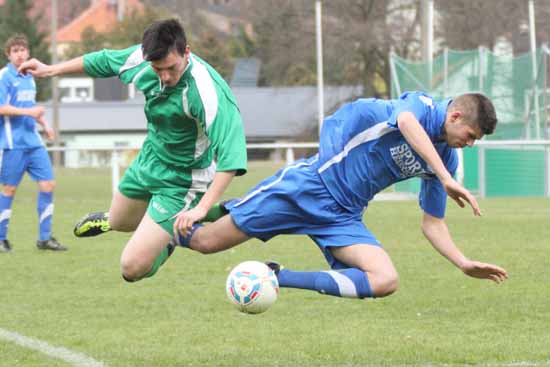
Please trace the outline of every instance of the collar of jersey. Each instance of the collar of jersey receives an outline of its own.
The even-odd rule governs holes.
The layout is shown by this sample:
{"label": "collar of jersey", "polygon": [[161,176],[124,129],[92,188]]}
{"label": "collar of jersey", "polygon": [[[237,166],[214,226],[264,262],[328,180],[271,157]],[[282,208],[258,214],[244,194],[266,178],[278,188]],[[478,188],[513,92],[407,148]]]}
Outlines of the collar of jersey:
{"label": "collar of jersey", "polygon": [[11,62],[7,64],[8,69],[11,74],[17,77],[21,77],[23,78],[32,76],[30,74],[24,75],[26,74],[21,74],[17,72],[17,69]]}
{"label": "collar of jersey", "polygon": [[179,79],[186,79],[190,77],[192,68],[195,61],[192,53],[190,53],[189,56],[188,63],[182,75],[182,78]]}

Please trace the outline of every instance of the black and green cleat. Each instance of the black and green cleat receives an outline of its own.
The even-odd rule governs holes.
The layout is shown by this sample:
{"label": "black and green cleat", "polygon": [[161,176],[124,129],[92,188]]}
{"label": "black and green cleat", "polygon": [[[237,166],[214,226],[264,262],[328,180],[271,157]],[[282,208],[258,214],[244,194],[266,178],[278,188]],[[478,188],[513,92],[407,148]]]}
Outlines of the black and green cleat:
{"label": "black and green cleat", "polygon": [[103,233],[107,232],[111,230],[109,222],[109,212],[94,212],[87,215],[80,220],[75,226],[73,232],[76,237],[89,237],[96,236]]}

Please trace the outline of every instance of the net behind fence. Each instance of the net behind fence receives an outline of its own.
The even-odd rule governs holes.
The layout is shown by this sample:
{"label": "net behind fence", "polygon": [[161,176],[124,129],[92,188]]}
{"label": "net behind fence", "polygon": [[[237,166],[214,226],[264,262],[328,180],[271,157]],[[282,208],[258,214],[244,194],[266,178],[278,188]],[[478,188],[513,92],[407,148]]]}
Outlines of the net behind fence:
{"label": "net behind fence", "polygon": [[[547,139],[550,135],[548,120],[547,105],[549,101],[547,82],[548,66],[547,67],[548,48],[544,46],[536,52],[534,60],[530,53],[513,57],[509,55],[497,55],[483,48],[467,51],[445,50],[430,64],[406,60],[395,55],[391,55],[392,85],[392,98],[397,98],[402,92],[410,90],[420,90],[425,91],[437,99],[448,98],[468,92],[480,92],[488,96],[494,103],[499,121],[496,132],[484,138],[489,141]],[[497,148],[484,149],[480,154],[479,148],[464,149],[464,183],[467,188],[480,193],[484,196],[541,196],[548,195],[548,155],[547,146],[541,145],[537,147],[504,146]],[[396,191],[418,192],[419,180],[397,184]]]}
{"label": "net behind fence", "polygon": [[[531,54],[523,54],[516,57],[508,56],[498,56],[486,49],[464,51],[446,50],[433,60],[433,64],[409,61],[395,55],[391,55],[392,73],[392,98],[397,98],[403,91],[414,90],[426,91],[436,99],[452,97],[468,92],[480,92],[488,96],[493,102],[498,112],[499,124],[497,131],[487,139],[517,139],[544,138],[548,135],[546,106],[547,96],[547,54],[545,46],[537,51],[535,68]],[[536,79],[533,71],[536,67]]]}

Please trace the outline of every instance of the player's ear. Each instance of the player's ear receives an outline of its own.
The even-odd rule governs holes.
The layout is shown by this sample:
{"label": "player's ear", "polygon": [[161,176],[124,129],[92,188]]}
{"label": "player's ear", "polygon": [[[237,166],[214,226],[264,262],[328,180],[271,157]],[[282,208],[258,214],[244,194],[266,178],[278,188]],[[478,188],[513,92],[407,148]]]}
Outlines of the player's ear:
{"label": "player's ear", "polygon": [[453,111],[451,114],[451,121],[454,122],[461,118],[463,116],[462,112],[458,111]]}

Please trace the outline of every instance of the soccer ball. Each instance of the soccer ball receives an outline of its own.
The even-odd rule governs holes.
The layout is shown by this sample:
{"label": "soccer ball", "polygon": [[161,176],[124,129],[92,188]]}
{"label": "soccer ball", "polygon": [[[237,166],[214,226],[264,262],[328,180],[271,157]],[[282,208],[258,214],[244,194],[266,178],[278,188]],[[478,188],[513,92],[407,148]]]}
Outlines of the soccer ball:
{"label": "soccer ball", "polygon": [[266,264],[256,261],[248,261],[238,264],[230,273],[226,282],[226,292],[229,299],[240,311],[245,313],[256,314],[264,312],[275,303],[278,295],[279,287],[277,278],[275,274]]}

